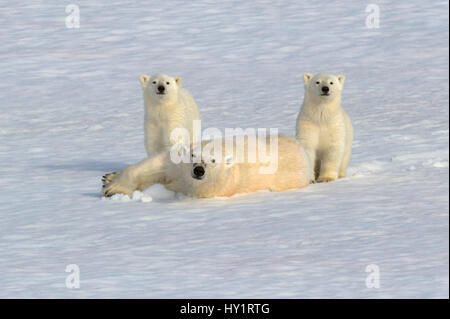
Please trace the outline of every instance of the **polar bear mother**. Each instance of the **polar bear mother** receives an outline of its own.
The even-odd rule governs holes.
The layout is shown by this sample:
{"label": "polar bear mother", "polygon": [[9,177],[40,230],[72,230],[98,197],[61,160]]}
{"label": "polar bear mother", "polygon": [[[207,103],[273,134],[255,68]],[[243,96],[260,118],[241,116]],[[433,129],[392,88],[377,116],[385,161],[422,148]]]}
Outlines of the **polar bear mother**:
{"label": "polar bear mother", "polygon": [[[142,86],[143,92],[145,111],[144,129],[145,131],[145,144],[148,157],[167,150],[172,146],[180,142],[188,145],[192,142],[196,141],[198,137],[194,135],[193,120],[200,120],[200,116],[198,110],[195,100],[187,90],[181,87],[181,78],[177,77],[174,78],[163,74],[157,74],[152,76],[140,75],[140,81]],[[177,128],[183,128],[188,130],[190,134],[190,141],[171,140],[171,132]]]}
{"label": "polar bear mother", "polygon": [[281,191],[289,189],[305,187],[309,184],[311,171],[308,158],[303,148],[295,138],[281,135],[277,137],[275,157],[277,164],[277,169],[264,174],[261,168],[267,165],[261,161],[260,150],[266,150],[272,147],[273,140],[272,136],[265,138],[254,147],[252,143],[248,143],[248,138],[244,139],[244,159],[239,159],[237,152],[239,148],[236,144],[237,139],[233,138],[231,152],[219,152],[219,157],[216,156],[215,147],[219,147],[223,150],[230,150],[227,146],[227,138],[211,141],[203,141],[200,153],[197,147],[190,149],[189,153],[192,160],[185,162],[175,163],[171,157],[171,152],[163,152],[138,163],[127,167],[123,172],[118,172],[105,175],[103,179],[103,195],[108,197],[120,193],[130,195],[136,190],[142,190],[156,183],[164,184],[167,189],[194,197],[201,198],[231,196],[235,194],[252,192],[260,190]]}

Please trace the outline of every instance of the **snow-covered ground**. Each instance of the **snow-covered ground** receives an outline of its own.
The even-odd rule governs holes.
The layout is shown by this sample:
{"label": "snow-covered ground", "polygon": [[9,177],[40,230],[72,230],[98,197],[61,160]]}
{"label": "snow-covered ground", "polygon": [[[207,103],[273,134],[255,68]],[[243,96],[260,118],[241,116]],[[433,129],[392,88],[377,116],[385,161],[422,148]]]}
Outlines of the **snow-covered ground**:
{"label": "snow-covered ground", "polygon": [[[370,29],[365,26],[367,1],[146,1],[73,1],[80,7],[80,29],[65,28],[65,6],[71,2],[33,0],[21,5],[15,2],[0,1],[0,297],[271,297],[275,298],[324,297],[449,297],[449,57],[448,1],[372,1],[380,7],[380,29]],[[282,193],[261,192],[225,199],[201,200],[179,197],[156,186],[130,200],[100,198],[100,176],[146,157],[143,142],[143,105],[138,75],[161,72],[180,77],[197,100],[205,127],[278,127],[282,133],[293,134],[296,116],[303,96],[302,72],[346,74],[343,105],[352,118],[355,129],[355,140],[349,178]],[[66,289],[66,268],[70,263],[80,266],[81,289]],[[366,287],[367,266],[375,263],[380,269],[380,289]]]}

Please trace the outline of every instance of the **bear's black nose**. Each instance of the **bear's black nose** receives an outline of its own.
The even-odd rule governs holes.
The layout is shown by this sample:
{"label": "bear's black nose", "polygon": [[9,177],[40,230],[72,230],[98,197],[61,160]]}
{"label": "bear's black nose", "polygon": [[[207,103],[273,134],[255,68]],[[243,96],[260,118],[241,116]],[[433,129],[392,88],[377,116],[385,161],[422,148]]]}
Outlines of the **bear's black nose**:
{"label": "bear's black nose", "polygon": [[158,92],[163,93],[165,91],[165,87],[163,85],[159,85],[158,88]]}
{"label": "bear's black nose", "polygon": [[322,92],[326,94],[327,93],[329,92],[329,87],[325,86],[322,87]]}
{"label": "bear's black nose", "polygon": [[194,166],[193,172],[194,178],[201,179],[205,174],[205,170],[203,166],[196,166],[195,168]]}

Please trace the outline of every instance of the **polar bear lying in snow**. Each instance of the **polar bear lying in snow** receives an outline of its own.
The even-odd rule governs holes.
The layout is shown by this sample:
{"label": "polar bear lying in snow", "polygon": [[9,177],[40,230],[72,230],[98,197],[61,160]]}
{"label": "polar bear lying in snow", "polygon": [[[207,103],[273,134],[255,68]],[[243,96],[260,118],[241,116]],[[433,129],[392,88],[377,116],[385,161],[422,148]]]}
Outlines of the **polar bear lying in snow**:
{"label": "polar bear lying in snow", "polygon": [[232,138],[232,151],[219,152],[219,156],[215,156],[215,148],[227,149],[227,138],[211,141],[202,141],[200,152],[196,146],[184,151],[191,160],[176,163],[173,159],[173,155],[171,151],[162,152],[138,163],[127,167],[123,172],[117,172],[108,174],[103,177],[103,194],[108,197],[117,194],[131,194],[136,190],[142,190],[156,183],[164,184],[167,189],[195,197],[201,198],[231,196],[235,194],[252,192],[260,190],[281,191],[289,189],[300,188],[307,186],[311,178],[311,170],[308,157],[300,143],[294,138],[281,135],[277,135],[277,151],[271,159],[277,163],[275,169],[263,171],[269,166],[267,160],[263,160],[260,151],[267,154],[267,150],[273,147],[273,140],[268,136],[254,147],[254,143],[249,143],[249,137],[244,138],[244,156],[238,155],[237,139]]}

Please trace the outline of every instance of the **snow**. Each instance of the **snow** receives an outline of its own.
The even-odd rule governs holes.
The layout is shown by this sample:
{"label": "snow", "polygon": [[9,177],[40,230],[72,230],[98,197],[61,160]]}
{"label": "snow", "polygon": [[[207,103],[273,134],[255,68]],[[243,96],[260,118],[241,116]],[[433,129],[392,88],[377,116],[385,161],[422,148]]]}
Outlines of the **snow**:
{"label": "snow", "polygon": [[[122,202],[137,201],[144,202],[144,203],[153,201],[154,198],[159,201],[167,201],[174,200],[183,196],[182,194],[177,194],[167,189],[163,185],[157,184],[152,186],[141,192],[137,190],[130,196],[123,194],[116,194],[111,197],[110,200],[117,201]],[[103,197],[102,200],[109,200],[108,198]]]}
{"label": "snow", "polygon": [[[65,28],[65,2],[32,0],[25,4],[0,2],[0,97],[0,297],[105,298],[109,297],[252,298],[312,298],[335,297],[380,298],[449,298],[449,120],[448,1],[376,1],[380,8],[380,29],[365,28],[366,4],[357,0],[320,2],[292,1],[176,1],[140,3],[126,0],[74,2],[80,7],[80,29]],[[199,105],[204,127],[276,127],[283,133],[292,134],[303,94],[302,72],[346,74],[343,103],[355,126],[355,140],[349,178],[282,193],[261,192],[232,197],[200,200],[174,195],[158,185],[129,197],[118,195],[112,199],[100,198],[101,176],[144,158],[143,111],[139,74],[161,72],[181,77]],[[66,265],[75,264],[80,268],[80,289],[66,289]],[[365,268],[372,263],[380,268],[380,288],[367,289]]]}

